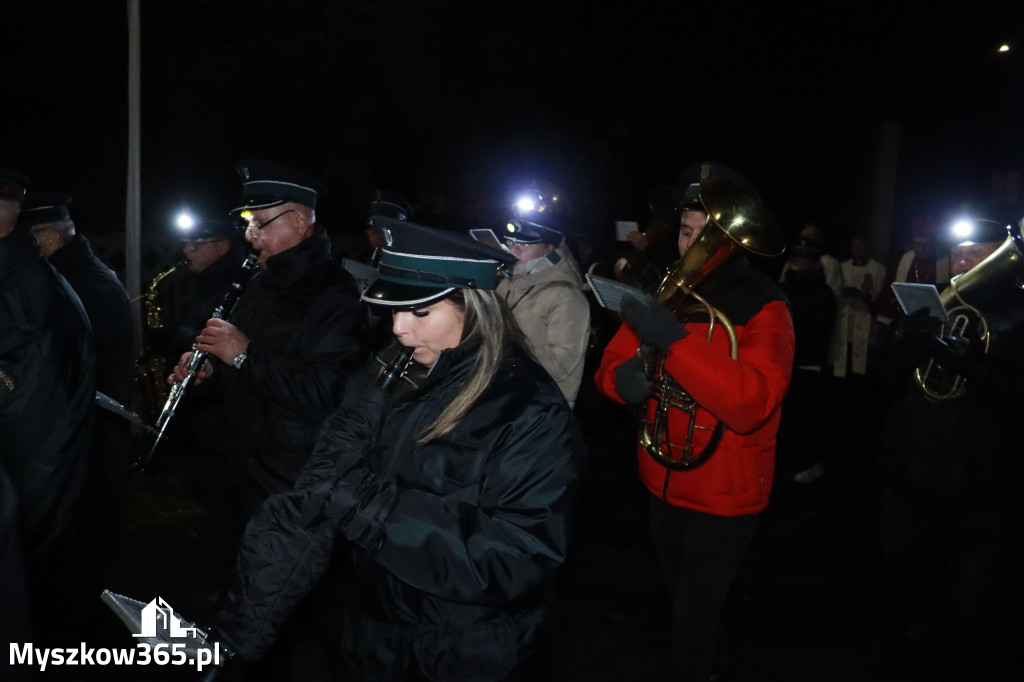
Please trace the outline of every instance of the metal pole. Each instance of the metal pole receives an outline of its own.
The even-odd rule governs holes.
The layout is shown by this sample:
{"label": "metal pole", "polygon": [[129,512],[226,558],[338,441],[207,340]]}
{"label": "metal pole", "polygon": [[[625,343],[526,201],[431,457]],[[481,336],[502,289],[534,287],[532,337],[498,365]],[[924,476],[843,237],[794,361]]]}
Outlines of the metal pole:
{"label": "metal pole", "polygon": [[141,286],[140,280],[141,274],[140,240],[141,222],[140,177],[140,0],[127,0],[128,18],[128,148],[125,237],[126,268],[125,273],[126,287],[131,300],[135,327],[140,339],[142,332],[140,306]]}

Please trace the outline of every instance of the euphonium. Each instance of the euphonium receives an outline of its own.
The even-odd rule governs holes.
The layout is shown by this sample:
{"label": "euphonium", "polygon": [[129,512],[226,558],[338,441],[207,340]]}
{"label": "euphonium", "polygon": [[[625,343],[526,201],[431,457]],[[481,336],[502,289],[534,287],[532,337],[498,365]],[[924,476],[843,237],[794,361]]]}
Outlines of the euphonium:
{"label": "euphonium", "polygon": [[[990,322],[988,318],[1001,312],[1001,306],[1020,304],[1020,299],[1006,295],[1013,288],[1022,289],[1021,278],[1024,274],[1024,240],[1019,222],[1008,227],[1008,235],[999,248],[971,270],[952,278],[949,285],[939,296],[949,320],[943,324],[940,336],[973,337],[987,354],[990,342]],[[928,399],[934,402],[945,402],[963,396],[967,379],[946,370],[932,359],[915,371],[915,380]]]}
{"label": "euphonium", "polygon": [[[775,256],[783,253],[785,241],[774,219],[756,194],[724,178],[715,176],[701,180],[697,208],[707,213],[707,220],[697,239],[680,259],[670,267],[654,297],[657,302],[672,311],[682,323],[695,314],[706,313],[708,321],[707,340],[711,340],[717,324],[721,325],[729,341],[731,357],[738,358],[736,333],[728,318],[694,291],[710,274],[742,250],[765,256]],[[696,424],[697,403],[664,368],[664,355],[643,346],[638,352],[645,362],[645,369],[652,382],[654,407],[648,408],[640,422],[638,439],[641,446],[653,458],[670,470],[692,469],[702,464],[713,455],[721,439],[724,426],[720,421],[714,426],[707,445],[699,453],[693,450],[693,436],[696,429],[707,429]],[[674,442],[668,438],[669,409],[679,409],[688,414],[688,428],[683,442]]]}

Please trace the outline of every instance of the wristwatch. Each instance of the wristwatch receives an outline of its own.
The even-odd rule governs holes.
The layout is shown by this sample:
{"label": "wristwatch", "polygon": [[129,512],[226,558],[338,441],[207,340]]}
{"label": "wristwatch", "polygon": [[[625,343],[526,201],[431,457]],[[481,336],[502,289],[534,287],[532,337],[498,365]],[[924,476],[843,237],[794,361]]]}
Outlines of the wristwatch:
{"label": "wristwatch", "polygon": [[247,353],[244,349],[243,351],[236,355],[233,360],[233,366],[237,369],[241,369],[247,358]]}

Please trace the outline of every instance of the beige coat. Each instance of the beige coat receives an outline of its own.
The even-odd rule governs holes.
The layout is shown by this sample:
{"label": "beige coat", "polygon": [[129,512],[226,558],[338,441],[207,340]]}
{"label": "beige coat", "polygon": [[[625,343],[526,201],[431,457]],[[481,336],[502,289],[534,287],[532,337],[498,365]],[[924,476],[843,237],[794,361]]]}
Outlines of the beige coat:
{"label": "beige coat", "polygon": [[499,282],[498,291],[506,300],[524,333],[537,360],[555,380],[569,404],[573,406],[582,379],[585,353],[589,342],[590,324],[590,308],[581,288],[582,279],[578,267],[563,242],[550,256],[555,256],[555,263],[549,256],[514,266],[513,277]]}

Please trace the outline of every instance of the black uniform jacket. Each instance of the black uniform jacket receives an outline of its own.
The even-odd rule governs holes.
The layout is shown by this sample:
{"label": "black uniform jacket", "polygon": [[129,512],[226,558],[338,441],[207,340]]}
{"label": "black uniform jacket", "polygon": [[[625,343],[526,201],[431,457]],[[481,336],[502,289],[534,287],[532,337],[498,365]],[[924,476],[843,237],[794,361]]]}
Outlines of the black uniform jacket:
{"label": "black uniform jacket", "polygon": [[95,517],[90,516],[92,487],[89,453],[95,399],[95,353],[92,334],[84,309],[71,287],[40,255],[37,246],[26,231],[17,231],[0,242],[0,458],[19,497],[19,514],[23,540],[29,557],[36,556],[78,532]]}
{"label": "black uniform jacket", "polygon": [[888,412],[877,470],[884,483],[903,494],[987,510],[1022,509],[1020,482],[1024,477],[1024,459],[1020,451],[1019,407],[1024,397],[1024,293],[1008,290],[1004,296],[1013,314],[1002,319],[997,315],[989,318],[991,337],[988,354],[975,348],[965,384],[965,393],[960,397],[942,402],[929,401],[912,376],[914,364],[896,339],[890,339],[882,370],[890,380],[901,379],[901,391]]}
{"label": "black uniform jacket", "polygon": [[475,360],[476,348],[464,346],[443,352],[419,390],[392,399],[361,375],[343,404],[325,424],[315,452],[292,492],[271,498],[248,527],[240,556],[241,579],[231,594],[224,630],[247,658],[261,656],[284,619],[324,572],[337,538],[347,540],[354,557],[355,585],[347,605],[343,641],[348,680],[456,680],[541,679],[552,654],[546,648],[555,569],[565,560],[584,458],[582,441],[575,419],[556,384],[536,362],[514,349],[503,360],[494,380],[456,427],[446,435],[419,446],[416,440],[461,390]]}
{"label": "black uniform jacket", "polygon": [[245,510],[251,513],[267,495],[288,489],[311,452],[322,422],[341,401],[346,381],[352,372],[366,361],[370,351],[372,323],[368,307],[360,301],[355,282],[341,265],[330,259],[328,238],[320,231],[298,245],[267,260],[266,268],[255,275],[242,295],[229,320],[249,337],[248,358],[240,371],[228,365],[217,368],[226,379],[228,442],[230,465]]}
{"label": "black uniform jacket", "polygon": [[82,302],[93,330],[97,352],[97,389],[125,405],[130,404],[132,385],[132,364],[137,354],[138,344],[128,294],[115,273],[95,256],[88,239],[77,233],[70,242],[49,257],[49,262],[67,280]]}

